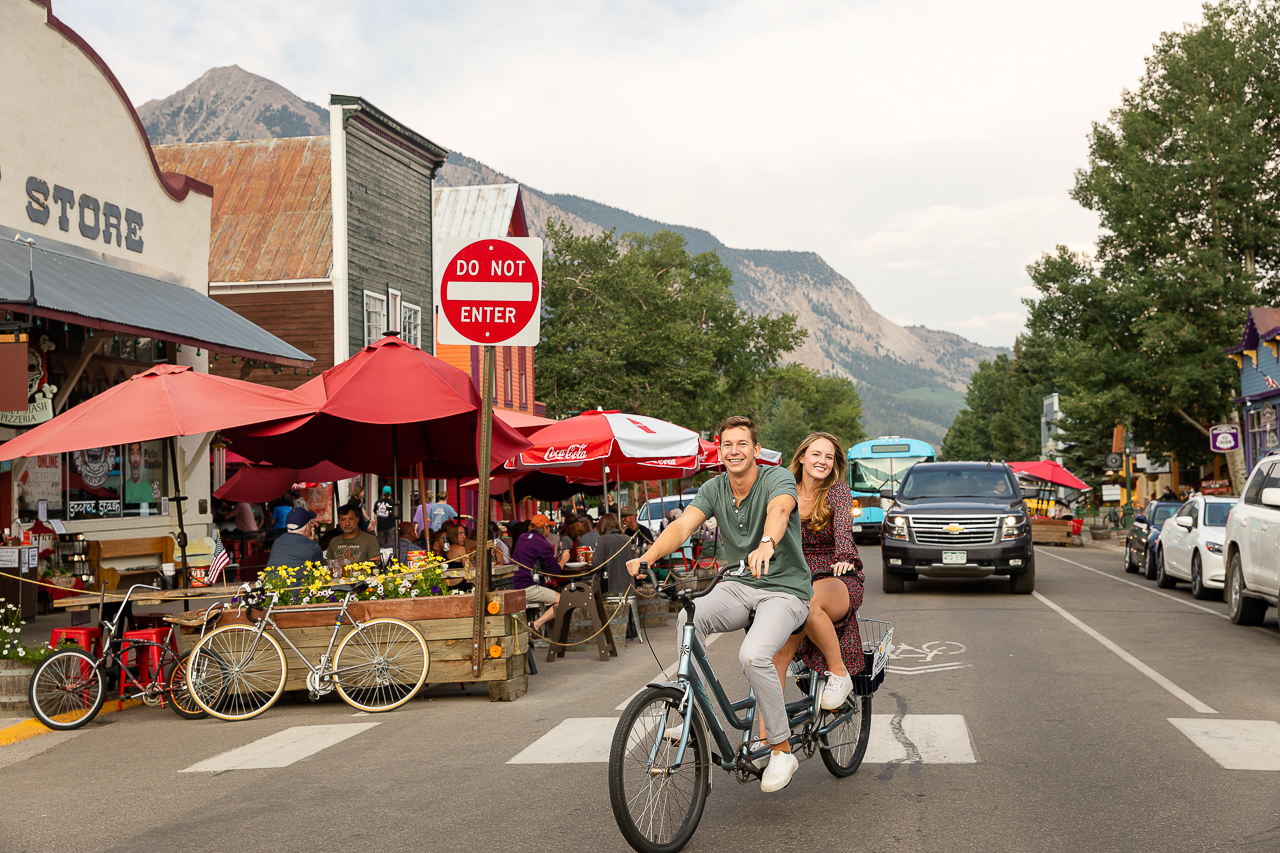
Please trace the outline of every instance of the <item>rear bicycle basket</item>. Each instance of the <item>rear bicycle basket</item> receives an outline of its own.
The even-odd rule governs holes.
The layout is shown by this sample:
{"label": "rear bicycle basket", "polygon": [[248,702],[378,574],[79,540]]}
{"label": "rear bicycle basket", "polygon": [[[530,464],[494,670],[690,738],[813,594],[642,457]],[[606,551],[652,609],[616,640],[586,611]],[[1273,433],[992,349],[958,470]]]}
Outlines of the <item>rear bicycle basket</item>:
{"label": "rear bicycle basket", "polygon": [[852,675],[854,694],[865,696],[874,693],[883,681],[885,666],[893,644],[893,628],[892,623],[858,617],[858,627],[862,642],[864,663],[863,672]]}

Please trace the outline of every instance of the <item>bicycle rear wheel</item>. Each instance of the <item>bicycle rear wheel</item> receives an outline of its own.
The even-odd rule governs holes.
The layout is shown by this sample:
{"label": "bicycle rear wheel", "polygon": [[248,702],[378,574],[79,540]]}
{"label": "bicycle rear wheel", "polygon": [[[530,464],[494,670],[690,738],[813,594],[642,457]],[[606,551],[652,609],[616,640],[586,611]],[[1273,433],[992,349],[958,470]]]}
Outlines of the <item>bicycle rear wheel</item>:
{"label": "bicycle rear wheel", "polygon": [[287,668],[283,652],[278,642],[268,634],[248,625],[229,625],[207,634],[192,651],[187,663],[186,684],[192,700],[205,712],[220,719],[231,721],[250,719],[266,711],[278,698],[283,691],[287,673]]}
{"label": "bicycle rear wheel", "polygon": [[425,681],[430,662],[426,641],[415,627],[399,619],[379,618],[365,623],[345,637],[337,650],[334,660],[334,683],[342,698],[356,708],[370,713],[395,709],[413,697]]}
{"label": "bicycle rear wheel", "polygon": [[[186,682],[186,671],[191,651],[182,656],[169,671],[166,681],[170,708],[182,719],[199,719],[209,716],[193,698]],[[213,652],[206,650],[201,656],[200,660],[204,668],[216,668],[222,665]],[[205,679],[203,674],[197,674],[193,680],[202,686]],[[218,674],[219,683],[225,684],[226,677]]]}
{"label": "bicycle rear wheel", "polygon": [[[669,853],[680,850],[691,838],[701,818],[710,788],[710,748],[705,730],[691,709],[687,718],[679,709],[683,693],[670,687],[651,688],[641,692],[627,707],[618,723],[612,743],[609,762],[609,785],[611,805],[617,824],[630,845],[642,853]],[[670,768],[678,749],[678,741],[665,737],[666,730],[685,725],[689,730],[688,745],[679,769]]]}
{"label": "bicycle rear wheel", "polygon": [[97,661],[82,649],[67,649],[53,654],[38,665],[31,679],[28,691],[29,703],[36,718],[49,728],[57,730],[73,730],[85,725],[95,717],[103,705],[106,691],[102,673]]}
{"label": "bicycle rear wheel", "polygon": [[843,715],[847,715],[841,722],[819,738],[822,762],[835,777],[843,778],[853,774],[861,765],[868,745],[871,721],[872,696],[848,696],[844,705],[836,711],[823,711],[819,721],[820,728],[829,725]]}

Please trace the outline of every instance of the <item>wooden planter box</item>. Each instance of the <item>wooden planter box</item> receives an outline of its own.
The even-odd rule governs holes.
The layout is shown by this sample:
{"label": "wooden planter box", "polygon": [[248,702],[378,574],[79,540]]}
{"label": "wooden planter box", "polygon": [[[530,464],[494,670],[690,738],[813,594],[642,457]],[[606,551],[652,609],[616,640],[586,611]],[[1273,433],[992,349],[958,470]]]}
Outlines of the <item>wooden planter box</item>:
{"label": "wooden planter box", "polygon": [[1033,544],[1047,544],[1070,545],[1072,541],[1072,530],[1073,522],[1069,520],[1062,520],[1034,517],[1031,521],[1031,535]]}
{"label": "wooden planter box", "polygon": [[[528,691],[525,665],[529,636],[525,616],[525,595],[522,589],[492,592],[487,600],[498,603],[498,613],[485,616],[486,655],[479,676],[472,674],[471,663],[474,597],[470,595],[353,602],[347,611],[359,621],[382,617],[397,618],[414,625],[426,639],[431,659],[426,683],[488,681],[491,701],[513,701]],[[314,666],[326,648],[339,604],[280,606],[272,612],[273,620]],[[306,690],[306,671],[286,644],[281,643],[289,667],[286,690]],[[233,610],[219,618],[218,626],[249,622]],[[199,636],[183,631],[182,646],[185,652]],[[488,647],[500,647],[499,657],[488,657]],[[347,625],[340,632],[334,648],[351,629]]]}

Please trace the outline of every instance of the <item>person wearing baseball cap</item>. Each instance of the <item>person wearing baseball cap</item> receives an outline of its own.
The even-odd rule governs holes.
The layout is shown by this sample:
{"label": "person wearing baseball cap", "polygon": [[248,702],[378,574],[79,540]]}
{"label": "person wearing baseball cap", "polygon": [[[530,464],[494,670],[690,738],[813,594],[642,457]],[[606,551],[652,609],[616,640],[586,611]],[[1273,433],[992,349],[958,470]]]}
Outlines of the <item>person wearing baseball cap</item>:
{"label": "person wearing baseball cap", "polygon": [[534,571],[550,576],[558,575],[569,559],[569,550],[563,550],[557,559],[556,554],[545,535],[552,525],[550,518],[543,514],[537,514],[530,521],[531,528],[519,537],[512,548],[511,559],[518,566],[513,578],[513,588],[525,590],[527,604],[545,604],[548,608],[531,624],[534,629],[539,629],[554,617],[555,606],[560,600],[560,594],[549,587],[535,583]]}
{"label": "person wearing baseball cap", "polygon": [[316,513],[304,508],[292,508],[286,517],[286,531],[277,538],[271,548],[268,560],[268,566],[273,569],[282,568],[301,568],[308,562],[322,562],[324,558],[323,553],[314,537],[314,522]]}

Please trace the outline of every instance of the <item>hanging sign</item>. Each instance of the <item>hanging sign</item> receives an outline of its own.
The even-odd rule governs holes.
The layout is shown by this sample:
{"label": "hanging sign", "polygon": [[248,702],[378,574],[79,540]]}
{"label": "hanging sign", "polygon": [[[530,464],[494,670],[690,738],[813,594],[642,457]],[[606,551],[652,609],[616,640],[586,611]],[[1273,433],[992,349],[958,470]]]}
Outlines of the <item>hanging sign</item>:
{"label": "hanging sign", "polygon": [[1240,448],[1240,430],[1238,425],[1232,424],[1218,424],[1210,427],[1210,442],[1212,451],[1218,453],[1224,453],[1236,451]]}
{"label": "hanging sign", "polygon": [[540,343],[542,239],[537,238],[494,238],[479,240],[464,238],[446,238],[437,242],[435,260],[435,303],[438,307],[436,339],[440,344],[530,346]]}

